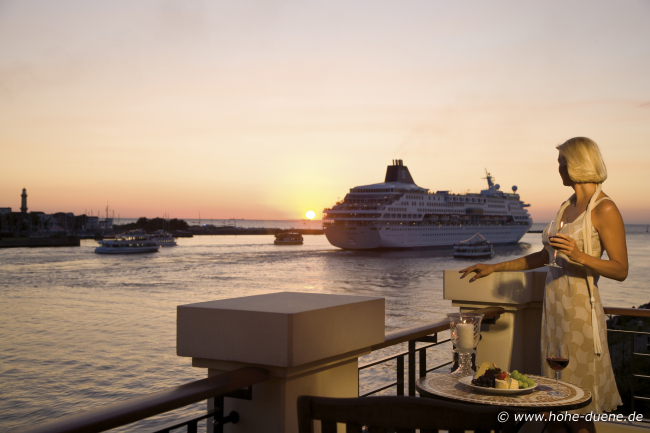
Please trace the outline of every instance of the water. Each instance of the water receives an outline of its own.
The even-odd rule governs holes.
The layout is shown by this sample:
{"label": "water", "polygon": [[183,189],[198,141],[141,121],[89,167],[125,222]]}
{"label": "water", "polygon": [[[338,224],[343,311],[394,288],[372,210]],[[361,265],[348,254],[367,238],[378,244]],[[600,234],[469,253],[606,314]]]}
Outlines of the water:
{"label": "water", "polygon": [[[442,300],[442,270],[458,269],[470,263],[451,258],[451,250],[363,252],[344,251],[331,247],[324,236],[306,236],[303,246],[274,246],[272,236],[203,236],[178,239],[178,246],[154,254],[130,256],[107,256],[94,254],[95,241],[83,239],[81,247],[46,249],[0,249],[0,431],[10,431],[19,427],[151,392],[205,377],[205,370],[191,367],[190,359],[175,356],[176,305],[280,291],[295,291],[380,296],[386,298],[386,323],[387,331],[443,319],[454,309],[449,301]],[[645,226],[627,226],[631,276],[623,283],[601,279],[601,295],[605,306],[629,307],[647,302],[645,283],[649,278],[650,239]],[[495,257],[488,262],[508,260],[542,249],[540,234],[527,234],[518,245],[495,248]],[[177,422],[203,410],[203,403],[126,428],[121,431],[150,430]],[[367,373],[361,377],[366,386],[376,386],[378,380]],[[448,358],[448,349],[431,356],[431,362]],[[377,369],[393,375],[389,365]]]}

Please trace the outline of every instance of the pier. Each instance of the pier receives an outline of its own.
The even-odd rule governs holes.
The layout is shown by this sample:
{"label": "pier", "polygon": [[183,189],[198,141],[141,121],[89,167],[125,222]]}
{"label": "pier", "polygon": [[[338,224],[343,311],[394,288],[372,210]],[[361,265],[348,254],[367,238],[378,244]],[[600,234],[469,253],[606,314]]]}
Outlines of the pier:
{"label": "pier", "polygon": [[8,238],[0,238],[0,248],[40,247],[61,247],[80,246],[80,237],[72,236],[52,236],[48,237],[30,237]]}
{"label": "pier", "polygon": [[254,228],[232,227],[228,226],[224,227],[207,227],[191,226],[189,232],[195,235],[274,235],[285,232],[298,233],[302,235],[324,235],[324,229],[292,229],[270,228]]}

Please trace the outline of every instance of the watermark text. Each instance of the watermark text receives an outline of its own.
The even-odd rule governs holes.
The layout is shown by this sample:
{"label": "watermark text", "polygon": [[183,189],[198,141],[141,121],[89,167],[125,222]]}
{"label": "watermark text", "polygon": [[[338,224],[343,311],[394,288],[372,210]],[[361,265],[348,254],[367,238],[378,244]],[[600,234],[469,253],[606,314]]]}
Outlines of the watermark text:
{"label": "watermark text", "polygon": [[[562,422],[571,421],[577,421],[581,420],[594,422],[599,421],[610,421],[622,422],[627,421],[632,422],[636,421],[637,422],[643,421],[643,414],[634,412],[628,415],[618,414],[601,414],[592,412],[585,414],[578,414],[566,412],[559,412],[557,413],[551,412],[547,414],[541,413],[529,414],[531,413],[514,413],[515,422],[542,421],[558,421]],[[506,422],[510,416],[506,411],[499,413],[498,418],[499,422]]]}

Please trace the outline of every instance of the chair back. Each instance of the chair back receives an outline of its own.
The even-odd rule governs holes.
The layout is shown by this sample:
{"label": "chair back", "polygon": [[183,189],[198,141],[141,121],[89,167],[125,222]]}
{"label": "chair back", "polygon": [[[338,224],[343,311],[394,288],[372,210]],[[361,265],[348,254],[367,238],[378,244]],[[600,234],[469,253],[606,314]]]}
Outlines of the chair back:
{"label": "chair back", "polygon": [[[513,413],[496,406],[461,403],[426,398],[399,396],[365,397],[361,398],[332,398],[308,396],[299,396],[298,401],[298,411],[299,433],[313,433],[313,420],[321,420],[321,433],[337,433],[337,423],[346,424],[346,433],[415,433],[417,428],[422,433],[430,433],[446,430],[453,433],[469,430],[477,432],[487,432],[491,431],[508,433],[516,431]],[[499,422],[498,415],[505,411],[508,415],[508,420],[504,423]]]}

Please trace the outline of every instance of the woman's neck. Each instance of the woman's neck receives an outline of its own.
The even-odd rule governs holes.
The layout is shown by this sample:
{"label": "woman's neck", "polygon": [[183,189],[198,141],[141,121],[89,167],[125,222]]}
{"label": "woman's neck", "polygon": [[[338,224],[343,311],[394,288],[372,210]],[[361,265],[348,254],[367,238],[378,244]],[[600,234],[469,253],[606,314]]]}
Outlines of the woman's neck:
{"label": "woman's neck", "polygon": [[589,201],[595,192],[597,185],[594,183],[577,183],[572,186],[575,192],[576,202],[573,204],[577,207],[586,207]]}

